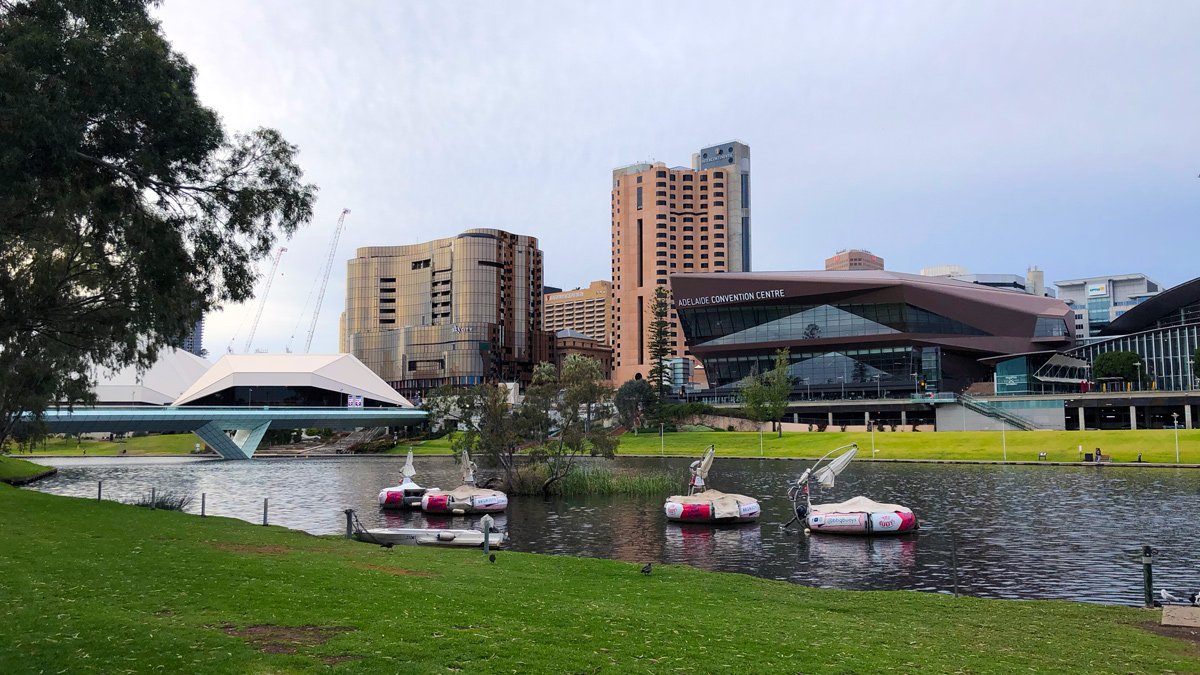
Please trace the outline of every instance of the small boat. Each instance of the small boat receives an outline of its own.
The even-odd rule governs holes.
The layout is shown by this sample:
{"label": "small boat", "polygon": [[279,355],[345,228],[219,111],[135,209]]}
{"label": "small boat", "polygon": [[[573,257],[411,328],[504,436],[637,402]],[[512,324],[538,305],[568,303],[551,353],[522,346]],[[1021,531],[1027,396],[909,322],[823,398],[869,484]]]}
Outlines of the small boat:
{"label": "small boat", "polygon": [[706,489],[706,483],[711,465],[715,455],[715,446],[709,446],[701,460],[694,461],[689,468],[691,476],[688,495],[670,496],[663,507],[668,521],[718,524],[752,522],[758,519],[761,509],[758,501],[744,495],[724,493],[713,489]]}
{"label": "small boat", "polygon": [[[857,453],[857,443],[835,449],[828,453],[803,473],[799,479],[789,488],[788,495],[792,502],[796,517],[784,527],[798,521],[805,523],[805,534],[814,533],[865,535],[900,534],[916,530],[919,526],[916,516],[909,508],[895,504],[879,503],[860,495],[844,502],[812,505],[810,497],[810,482],[815,479],[822,487],[834,488],[836,476],[842,472]],[[829,456],[848,448],[847,452],[820,466]]]}
{"label": "small boat", "polygon": [[406,463],[402,469],[402,479],[399,485],[387,487],[381,490],[378,495],[378,501],[381,508],[420,508],[422,498],[428,489],[417,484],[412,478],[416,472],[413,463],[413,454],[410,447]]}
{"label": "small boat", "polygon": [[[456,547],[483,547],[484,531],[469,529],[405,528],[378,528],[356,531],[355,536],[360,541],[382,545],[414,545]],[[503,548],[507,543],[507,534],[497,531],[491,531],[488,537],[489,548]]]}
{"label": "small boat", "polygon": [[506,509],[508,502],[506,494],[500,491],[476,487],[474,473],[477,466],[470,460],[468,452],[464,450],[462,459],[464,484],[450,491],[430,489],[425,492],[420,501],[421,509],[426,512],[458,515],[501,512]]}

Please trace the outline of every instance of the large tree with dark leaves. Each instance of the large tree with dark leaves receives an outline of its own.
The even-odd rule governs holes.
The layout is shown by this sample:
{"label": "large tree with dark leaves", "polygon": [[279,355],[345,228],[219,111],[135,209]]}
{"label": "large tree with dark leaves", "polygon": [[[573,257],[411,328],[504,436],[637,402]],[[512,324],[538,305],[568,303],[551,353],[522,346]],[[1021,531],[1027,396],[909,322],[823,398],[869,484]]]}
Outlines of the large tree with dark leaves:
{"label": "large tree with dark leaves", "polygon": [[200,104],[194,88],[195,69],[165,40],[158,23],[149,15],[146,0],[0,0],[0,443],[23,414],[37,420],[48,405],[89,400],[93,368],[152,363],[161,347],[179,344],[200,316],[223,303],[244,301],[252,296],[256,262],[268,254],[276,240],[310,220],[316,187],[303,183],[294,148],[274,129],[258,129],[244,135],[227,135],[216,112]]}

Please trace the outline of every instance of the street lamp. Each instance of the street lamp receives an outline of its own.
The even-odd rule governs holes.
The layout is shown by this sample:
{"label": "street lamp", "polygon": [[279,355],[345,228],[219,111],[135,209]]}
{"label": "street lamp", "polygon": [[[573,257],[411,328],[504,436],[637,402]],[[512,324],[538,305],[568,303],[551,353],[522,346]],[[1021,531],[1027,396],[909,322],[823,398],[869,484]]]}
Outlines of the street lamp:
{"label": "street lamp", "polygon": [[844,400],[845,398],[845,380],[844,376],[838,376],[837,378],[841,385],[841,399]]}
{"label": "street lamp", "polygon": [[872,460],[874,460],[876,455],[875,436],[875,426],[874,421],[868,413],[867,421],[870,432],[871,438],[872,456]]}
{"label": "street lamp", "polygon": [[1175,444],[1176,464],[1180,464],[1180,454],[1178,436],[1178,413],[1172,413]]}
{"label": "street lamp", "polygon": [[877,386],[877,399],[881,398],[881,374],[875,374],[872,378],[876,380]]}
{"label": "street lamp", "polygon": [[251,406],[253,390],[252,386],[251,388],[250,386],[249,390],[247,407],[250,408]]}
{"label": "street lamp", "polygon": [[914,396],[919,397],[918,373],[914,371],[911,375],[914,381]]}
{"label": "street lamp", "polygon": [[1133,364],[1137,369],[1137,375],[1138,373],[1137,382],[1137,390],[1140,391],[1141,389],[1141,384],[1142,378],[1141,373],[1142,361],[1138,361]]}
{"label": "street lamp", "polygon": [[806,385],[806,400],[811,400],[811,388],[809,378],[805,377],[806,378],[802,378],[802,382]]}

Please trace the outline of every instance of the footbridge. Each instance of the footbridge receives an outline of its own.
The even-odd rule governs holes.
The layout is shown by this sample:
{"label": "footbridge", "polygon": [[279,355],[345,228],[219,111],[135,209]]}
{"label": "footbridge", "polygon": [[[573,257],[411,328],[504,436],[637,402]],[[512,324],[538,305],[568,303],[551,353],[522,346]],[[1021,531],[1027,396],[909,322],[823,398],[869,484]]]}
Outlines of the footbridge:
{"label": "footbridge", "polygon": [[422,423],[428,414],[417,408],[330,408],[254,407],[133,406],[129,407],[105,407],[47,410],[42,421],[48,433],[65,433],[192,432],[225,459],[250,459],[267,431],[271,429],[323,428],[346,429],[367,427],[407,426]]}

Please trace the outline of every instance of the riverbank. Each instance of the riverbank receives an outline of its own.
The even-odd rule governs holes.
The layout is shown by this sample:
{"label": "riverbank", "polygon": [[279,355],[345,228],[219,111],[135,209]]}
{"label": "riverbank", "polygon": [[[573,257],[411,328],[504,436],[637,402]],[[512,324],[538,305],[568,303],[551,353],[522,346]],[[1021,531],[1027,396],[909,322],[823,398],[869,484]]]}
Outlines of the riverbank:
{"label": "riverbank", "polygon": [[11,485],[25,485],[57,473],[57,468],[44,466],[12,457],[0,456],[0,483],[5,483]]}
{"label": "riverbank", "polygon": [[[862,458],[870,457],[874,442],[875,458],[903,460],[964,460],[994,462],[1003,460],[1034,462],[1039,461],[1077,463],[1081,460],[1079,446],[1088,454],[1098,447],[1114,462],[1136,462],[1139,452],[1146,463],[1175,463],[1175,430],[1120,430],[1115,431],[1010,431],[1001,436],[1000,432],[876,432],[873,439],[869,432],[806,432],[778,434],[767,432],[761,436],[762,448],[760,456],[760,435],[756,432],[668,432],[661,439],[657,433],[622,434],[617,454],[699,456],[710,444],[715,446],[719,456],[757,457],[819,457],[840,446],[857,442]],[[1200,430],[1178,430],[1181,464],[1200,464]]]}
{"label": "riverbank", "polygon": [[551,672],[708,672],[725,669],[752,672],[1006,671],[1121,672],[1200,671],[1194,645],[1153,634],[1141,626],[1157,621],[1157,612],[1056,601],[998,601],[911,592],[857,592],[826,590],[678,566],[655,566],[649,577],[639,572],[641,565],[605,560],[500,552],[492,565],[477,551],[372,546],[221,518],[209,518],[50,495],[0,486],[0,511],[6,515],[0,538],[5,620],[0,623],[0,671],[98,671],[296,672],[321,670],[330,665],[360,672],[441,670]]}

